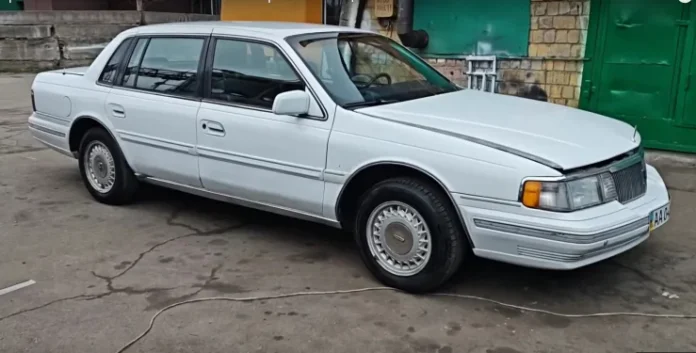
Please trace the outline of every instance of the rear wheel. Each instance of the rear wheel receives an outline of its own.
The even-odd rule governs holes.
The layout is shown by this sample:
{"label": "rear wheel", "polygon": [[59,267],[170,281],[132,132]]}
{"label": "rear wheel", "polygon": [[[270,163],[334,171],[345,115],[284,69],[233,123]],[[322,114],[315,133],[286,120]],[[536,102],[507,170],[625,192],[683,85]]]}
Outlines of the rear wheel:
{"label": "rear wheel", "polygon": [[117,205],[125,204],[132,201],[137,190],[138,182],[133,172],[126,162],[119,147],[110,134],[101,128],[92,128],[86,132],[82,139],[79,151],[79,165],[82,178],[85,185],[92,196],[98,201],[106,204]]}
{"label": "rear wheel", "polygon": [[468,244],[457,214],[446,195],[437,187],[429,183],[413,178],[396,178],[381,182],[370,189],[362,196],[356,219],[355,232],[363,260],[372,273],[381,281],[387,285],[410,292],[426,292],[434,290],[446,282],[460,266],[465,255]]}

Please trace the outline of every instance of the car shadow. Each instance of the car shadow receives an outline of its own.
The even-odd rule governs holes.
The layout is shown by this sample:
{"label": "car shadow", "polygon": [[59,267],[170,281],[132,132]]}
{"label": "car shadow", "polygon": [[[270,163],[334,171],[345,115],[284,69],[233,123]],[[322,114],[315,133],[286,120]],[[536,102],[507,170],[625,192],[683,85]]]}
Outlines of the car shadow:
{"label": "car shadow", "polygon": [[[670,305],[661,300],[661,292],[666,285],[658,278],[660,274],[648,274],[629,264],[641,261],[641,256],[650,256],[640,247],[625,254],[579,269],[568,271],[555,271],[527,268],[474,257],[467,258],[460,270],[440,291],[479,296],[514,304],[572,313],[608,311],[648,310],[658,308],[669,309]],[[323,225],[229,204],[146,184],[139,194],[138,207],[160,207],[164,204],[175,205],[195,211],[196,217],[201,217],[203,222],[216,222],[231,216],[243,223],[261,226],[273,231],[265,233],[271,239],[264,239],[278,245],[291,247],[300,244],[308,244],[349,266],[355,266],[353,273],[362,273],[369,277],[361,261],[351,234]],[[506,316],[515,314],[507,311]]]}

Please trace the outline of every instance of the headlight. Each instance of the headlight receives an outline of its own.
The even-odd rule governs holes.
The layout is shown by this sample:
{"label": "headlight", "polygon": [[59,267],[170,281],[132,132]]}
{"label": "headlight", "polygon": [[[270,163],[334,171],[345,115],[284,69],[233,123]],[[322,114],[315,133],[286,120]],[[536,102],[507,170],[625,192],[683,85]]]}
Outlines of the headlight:
{"label": "headlight", "polygon": [[603,174],[576,179],[568,181],[535,181],[531,180],[525,182],[522,189],[521,200],[524,205],[531,208],[535,208],[552,211],[566,212],[578,210],[606,203],[615,200],[617,197],[613,178],[608,172]]}

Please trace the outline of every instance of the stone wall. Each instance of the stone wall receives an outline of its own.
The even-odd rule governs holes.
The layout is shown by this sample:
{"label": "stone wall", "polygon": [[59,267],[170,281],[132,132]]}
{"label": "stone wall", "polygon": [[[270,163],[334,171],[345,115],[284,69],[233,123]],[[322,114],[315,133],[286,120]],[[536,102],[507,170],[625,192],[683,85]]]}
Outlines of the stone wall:
{"label": "stone wall", "polygon": [[[578,106],[585,48],[590,11],[590,0],[566,1],[530,0],[531,12],[528,58],[499,58],[497,68],[497,92],[505,94],[520,96],[574,107]],[[467,86],[468,79],[466,75],[466,60],[460,58],[472,53],[461,53],[459,58],[447,57],[428,57],[429,63],[457,84]],[[372,16],[374,0],[368,0],[361,27],[371,29],[398,40],[394,30],[385,26]]]}
{"label": "stone wall", "polygon": [[8,12],[0,13],[0,71],[38,71],[57,68],[88,65],[100,53],[102,48],[116,35],[126,29],[145,24],[210,20],[216,20],[217,16],[194,14],[125,11],[25,11],[23,12]]}
{"label": "stone wall", "polygon": [[[79,10],[99,10],[103,11],[110,10],[122,10],[131,11],[136,10],[136,0],[24,0],[24,10],[31,11],[70,10],[70,11]],[[199,2],[194,7],[194,1],[190,0],[144,0],[144,10],[148,11],[167,12],[176,12],[181,13],[210,11],[209,1]]]}

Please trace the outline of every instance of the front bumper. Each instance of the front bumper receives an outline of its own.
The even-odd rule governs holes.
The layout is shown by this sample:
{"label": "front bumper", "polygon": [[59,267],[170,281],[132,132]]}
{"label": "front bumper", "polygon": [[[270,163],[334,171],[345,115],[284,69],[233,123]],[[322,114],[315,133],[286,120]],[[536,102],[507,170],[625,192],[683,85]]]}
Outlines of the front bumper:
{"label": "front bumper", "polygon": [[588,209],[570,213],[557,213],[526,208],[517,202],[494,200],[459,194],[453,194],[462,215],[477,256],[530,267],[561,270],[579,268],[608,258],[631,249],[644,241],[650,236],[649,227],[649,217],[651,212],[669,203],[669,195],[665,185],[658,172],[651,166],[647,166],[647,189],[645,195],[627,204],[615,202]]}

